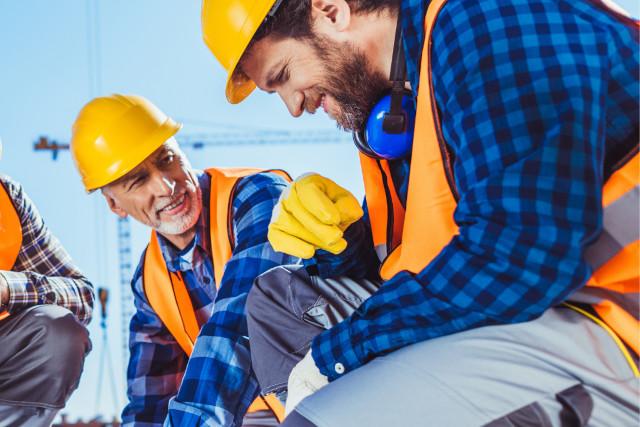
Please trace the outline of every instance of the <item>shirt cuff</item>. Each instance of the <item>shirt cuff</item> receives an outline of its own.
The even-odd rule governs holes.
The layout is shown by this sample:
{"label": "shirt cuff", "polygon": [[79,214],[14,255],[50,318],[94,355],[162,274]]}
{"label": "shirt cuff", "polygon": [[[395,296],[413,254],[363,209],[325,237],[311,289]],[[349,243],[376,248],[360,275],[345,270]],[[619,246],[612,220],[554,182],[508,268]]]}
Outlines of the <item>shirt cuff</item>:
{"label": "shirt cuff", "polygon": [[351,335],[348,321],[343,321],[332,328],[316,336],[312,342],[312,354],[314,361],[320,372],[324,375],[331,381],[335,380],[345,374],[354,370],[363,364],[362,359],[356,347],[351,340]]}
{"label": "shirt cuff", "polygon": [[38,294],[35,287],[25,273],[9,271],[1,271],[0,275],[6,282],[8,286],[9,299],[6,308],[8,312],[13,312],[21,308],[38,304]]}

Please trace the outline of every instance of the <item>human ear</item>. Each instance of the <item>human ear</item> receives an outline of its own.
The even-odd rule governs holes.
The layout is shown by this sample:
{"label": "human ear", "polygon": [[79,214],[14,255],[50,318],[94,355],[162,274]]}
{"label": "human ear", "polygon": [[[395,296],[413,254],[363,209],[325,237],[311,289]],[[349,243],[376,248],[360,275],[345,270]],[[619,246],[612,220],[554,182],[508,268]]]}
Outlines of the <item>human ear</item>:
{"label": "human ear", "polygon": [[312,0],[311,6],[312,8],[312,17],[314,28],[318,33],[329,33],[342,32],[349,28],[351,20],[351,9],[346,0]]}
{"label": "human ear", "polygon": [[121,218],[126,218],[128,215],[119,205],[116,199],[111,195],[107,192],[103,190],[102,194],[107,202],[108,206],[110,210]]}

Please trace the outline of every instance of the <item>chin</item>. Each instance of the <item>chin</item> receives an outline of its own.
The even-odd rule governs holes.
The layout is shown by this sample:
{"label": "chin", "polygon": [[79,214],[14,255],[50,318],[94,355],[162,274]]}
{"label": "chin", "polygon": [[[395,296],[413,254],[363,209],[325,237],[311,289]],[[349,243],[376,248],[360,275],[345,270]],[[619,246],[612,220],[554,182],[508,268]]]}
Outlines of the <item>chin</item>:
{"label": "chin", "polygon": [[197,218],[196,221],[191,224],[181,221],[174,221],[161,223],[156,229],[157,232],[163,235],[171,235],[178,236],[186,233],[190,231],[195,225]]}
{"label": "chin", "polygon": [[182,235],[192,230],[198,222],[200,214],[202,210],[202,205],[200,193],[196,193],[191,199],[192,207],[190,211],[181,216],[170,221],[165,221],[161,223],[156,227],[156,231],[165,235]]}

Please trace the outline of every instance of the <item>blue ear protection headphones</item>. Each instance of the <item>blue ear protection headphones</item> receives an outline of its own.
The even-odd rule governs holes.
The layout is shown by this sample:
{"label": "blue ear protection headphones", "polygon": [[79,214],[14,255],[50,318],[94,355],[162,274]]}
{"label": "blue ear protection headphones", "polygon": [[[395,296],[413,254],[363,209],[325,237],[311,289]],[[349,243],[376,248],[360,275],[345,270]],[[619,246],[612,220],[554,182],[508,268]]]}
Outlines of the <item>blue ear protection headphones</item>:
{"label": "blue ear protection headphones", "polygon": [[412,147],[415,118],[415,105],[411,91],[405,89],[406,69],[400,21],[397,23],[390,76],[392,83],[391,93],[382,97],[372,109],[363,128],[353,133],[353,139],[358,150],[369,157],[388,160],[403,158],[409,155]]}

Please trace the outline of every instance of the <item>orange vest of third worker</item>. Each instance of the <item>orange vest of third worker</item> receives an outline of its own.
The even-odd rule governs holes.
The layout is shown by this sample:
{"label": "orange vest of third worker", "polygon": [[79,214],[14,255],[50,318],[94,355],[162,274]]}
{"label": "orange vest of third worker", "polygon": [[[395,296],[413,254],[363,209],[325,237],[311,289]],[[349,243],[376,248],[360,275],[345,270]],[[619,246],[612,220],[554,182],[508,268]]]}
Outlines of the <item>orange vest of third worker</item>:
{"label": "orange vest of third worker", "polygon": [[[425,19],[425,40],[421,62],[421,73],[407,198],[405,211],[393,187],[388,162],[360,156],[375,249],[383,263],[380,270],[382,278],[387,280],[400,271],[420,272],[433,260],[458,232],[453,216],[457,197],[450,158],[443,139],[434,98],[430,64],[431,54],[431,32],[437,16],[446,0],[439,0],[430,2]],[[587,249],[585,257],[594,270],[585,290],[590,296],[590,303],[600,318],[589,316],[610,332],[629,360],[629,355],[619,339],[639,354],[640,323],[633,308],[640,289],[640,258],[638,229],[639,183],[640,161],[636,145],[634,150],[623,159],[603,187],[604,228],[602,237]],[[585,314],[590,315],[577,307],[571,307]]]}
{"label": "orange vest of third worker", "polygon": [[[190,356],[201,327],[197,322],[195,312],[185,285],[180,274],[169,272],[162,254],[155,231],[153,231],[144,258],[143,281],[144,292],[151,306],[186,354]],[[211,178],[210,201],[210,234],[213,266],[216,286],[220,286],[225,266],[231,257],[234,244],[233,227],[231,206],[238,181],[242,178],[265,170],[246,168],[212,168],[205,171]],[[274,395],[258,397],[249,408],[248,412],[270,409],[280,422],[284,417],[284,409]],[[281,176],[290,181],[289,174],[280,170],[268,170]]]}
{"label": "orange vest of third worker", "polygon": [[[20,219],[6,188],[0,182],[0,270],[4,270],[11,271],[15,263],[22,245],[22,229]],[[4,311],[0,313],[0,320],[10,316],[8,312]]]}

